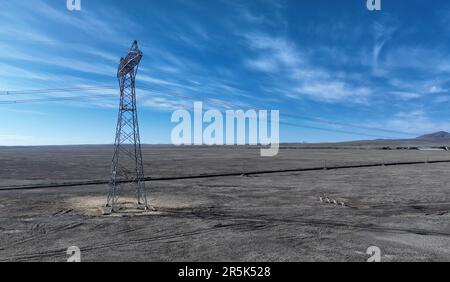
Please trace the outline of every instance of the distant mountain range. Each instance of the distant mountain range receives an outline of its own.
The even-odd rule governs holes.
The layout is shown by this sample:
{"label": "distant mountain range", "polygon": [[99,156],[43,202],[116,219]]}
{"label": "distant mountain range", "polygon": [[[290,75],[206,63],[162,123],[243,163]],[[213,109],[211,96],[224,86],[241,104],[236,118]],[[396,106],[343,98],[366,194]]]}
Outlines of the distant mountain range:
{"label": "distant mountain range", "polygon": [[421,141],[437,142],[450,141],[450,133],[444,131],[441,131],[437,132],[420,136],[415,139]]}
{"label": "distant mountain range", "polygon": [[[440,131],[434,133],[423,135],[415,138],[407,139],[384,139],[368,140],[352,141],[336,143],[326,143],[327,146],[331,146],[335,145],[346,146],[346,145],[351,146],[366,147],[370,148],[374,146],[381,146],[387,149],[404,148],[415,149],[419,149],[423,147],[438,148],[446,148],[450,150],[450,132]],[[315,147],[318,145],[323,146],[325,145],[321,144],[310,144],[310,146]]]}

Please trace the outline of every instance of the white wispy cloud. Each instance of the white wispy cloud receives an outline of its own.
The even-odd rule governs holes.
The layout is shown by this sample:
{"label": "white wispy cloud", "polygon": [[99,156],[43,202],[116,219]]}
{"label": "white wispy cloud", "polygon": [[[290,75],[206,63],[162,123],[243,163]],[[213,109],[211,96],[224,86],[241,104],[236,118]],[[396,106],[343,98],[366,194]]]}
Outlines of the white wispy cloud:
{"label": "white wispy cloud", "polygon": [[19,78],[32,80],[51,81],[59,78],[58,76],[53,74],[40,72],[32,71],[19,67],[10,64],[2,63],[0,61],[0,76],[10,78]]}
{"label": "white wispy cloud", "polygon": [[362,103],[366,103],[368,96],[370,96],[372,92],[369,88],[365,87],[354,87],[340,81],[335,81],[327,80],[325,81],[316,81],[313,83],[306,83],[296,89],[296,92],[302,95],[310,96],[312,98],[318,98],[322,101],[329,102],[335,102],[353,100],[353,102]]}
{"label": "white wispy cloud", "polygon": [[24,61],[31,62],[39,64],[43,66],[53,66],[58,67],[64,69],[68,69],[77,71],[85,73],[91,73],[99,75],[114,76],[116,71],[116,67],[110,64],[99,63],[95,62],[89,62],[84,60],[71,58],[70,57],[52,56],[39,52],[27,53],[17,50],[15,50],[9,46],[3,45],[2,44],[2,48],[8,50],[5,53],[4,59],[19,61]]}
{"label": "white wispy cloud", "polygon": [[389,17],[390,20],[386,20],[386,17],[384,22],[374,22],[373,27],[374,42],[373,49],[373,60],[372,64],[373,70],[373,74],[378,75],[384,75],[384,70],[379,68],[379,58],[382,51],[385,46],[392,38],[397,29],[397,23]]}
{"label": "white wispy cloud", "polygon": [[392,91],[389,93],[403,100],[409,100],[416,99],[421,97],[423,96],[419,93],[415,92],[397,91]]}
{"label": "white wispy cloud", "polygon": [[307,98],[327,103],[334,102],[366,103],[368,98],[372,93],[371,89],[365,85],[359,85],[351,81],[341,74],[340,78],[327,69],[314,66],[310,61],[306,53],[301,51],[292,41],[285,37],[276,37],[261,33],[250,33],[244,35],[250,50],[255,54],[256,59],[245,59],[244,65],[254,70],[269,74],[273,77],[274,83],[278,89],[282,89],[287,97],[300,99]]}
{"label": "white wispy cloud", "polygon": [[[293,67],[297,65],[302,61],[300,53],[297,50],[294,43],[286,38],[280,37],[274,37],[267,34],[261,33],[252,33],[248,34],[244,34],[245,39],[246,38],[250,48],[264,53],[268,52],[270,57],[276,62],[280,64],[280,65]],[[264,56],[263,54],[259,55]]]}
{"label": "white wispy cloud", "polygon": [[28,110],[12,109],[4,108],[3,107],[2,112],[6,112],[22,114],[27,115],[33,115],[42,116],[47,115],[47,113],[43,111],[33,110]]}
{"label": "white wispy cloud", "polygon": [[450,132],[450,122],[445,120],[441,121],[437,121],[429,117],[424,110],[419,109],[408,112],[399,112],[392,118],[383,123],[383,127],[389,128],[393,130],[405,131],[413,133],[422,134],[439,131],[445,130]]}
{"label": "white wispy cloud", "polygon": [[279,65],[277,61],[272,59],[273,58],[258,58],[256,59],[250,59],[245,61],[245,65],[251,69],[264,72],[271,72],[273,73],[279,71]]}

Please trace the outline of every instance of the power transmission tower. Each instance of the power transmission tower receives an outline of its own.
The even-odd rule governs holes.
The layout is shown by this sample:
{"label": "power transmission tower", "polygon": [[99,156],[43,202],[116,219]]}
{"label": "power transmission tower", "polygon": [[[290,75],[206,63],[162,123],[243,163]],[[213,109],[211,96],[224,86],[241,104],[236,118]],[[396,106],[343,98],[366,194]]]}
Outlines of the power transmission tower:
{"label": "power transmission tower", "polygon": [[117,73],[120,89],[120,99],[118,119],[116,131],[114,155],[112,162],[112,173],[110,183],[110,189],[107,200],[107,207],[110,207],[113,212],[118,209],[118,201],[121,191],[124,186],[134,186],[136,193],[138,206],[146,210],[149,208],[146,195],[141,147],[138,120],[136,102],[135,80],[139,64],[143,55],[138,46],[137,41],[134,41],[129,52],[125,58],[121,58]]}

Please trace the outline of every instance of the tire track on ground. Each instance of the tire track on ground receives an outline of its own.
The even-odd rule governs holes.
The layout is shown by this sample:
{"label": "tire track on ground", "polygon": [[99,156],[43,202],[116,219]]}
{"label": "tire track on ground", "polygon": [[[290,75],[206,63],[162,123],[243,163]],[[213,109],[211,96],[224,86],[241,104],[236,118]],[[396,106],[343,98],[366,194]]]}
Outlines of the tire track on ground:
{"label": "tire track on ground", "polygon": [[186,213],[186,211],[174,211],[167,210],[167,212],[180,213],[180,217],[184,217],[188,214],[205,219],[221,220],[225,219],[233,221],[244,220],[256,222],[277,223],[286,223],[307,225],[322,226],[340,228],[348,228],[358,230],[364,230],[378,232],[411,233],[419,235],[426,235],[435,236],[450,237],[450,232],[446,232],[433,230],[428,230],[416,228],[412,228],[394,227],[378,225],[370,223],[357,223],[348,221],[338,220],[310,219],[300,219],[296,217],[286,218],[279,218],[269,217],[266,215],[256,214],[254,215],[242,216],[240,212],[237,216],[231,213],[228,214],[224,213],[206,213],[199,211],[195,211]]}
{"label": "tire track on ground", "polygon": [[85,223],[79,222],[77,223],[73,223],[65,225],[55,228],[49,230],[44,233],[30,236],[26,238],[15,241],[9,244],[9,247],[14,246],[15,246],[26,243],[30,241],[37,240],[41,239],[49,235],[68,230],[76,228],[84,224]]}
{"label": "tire track on ground", "polygon": [[[176,239],[203,234],[211,232],[216,232],[220,228],[230,227],[228,226],[214,226],[214,227],[198,229],[186,232],[149,237],[133,239],[128,240],[120,242],[116,242],[112,241],[94,246],[88,246],[80,247],[81,252],[85,252],[96,251],[102,249],[125,246],[133,244],[139,244]],[[0,259],[1,262],[10,261],[26,261],[34,259],[41,259],[47,257],[64,257],[65,255],[66,249],[57,249],[55,250],[49,250],[42,252],[38,252],[31,254],[26,253],[17,255],[9,258],[4,259]],[[234,225],[243,225],[241,223]]]}
{"label": "tire track on ground", "polygon": [[[88,252],[97,251],[103,249],[148,243],[160,241],[173,240],[178,240],[186,237],[216,232],[223,228],[234,228],[238,227],[237,231],[244,232],[248,232],[258,230],[261,228],[270,228],[281,225],[279,223],[292,224],[299,224],[307,226],[322,226],[336,228],[352,229],[379,232],[398,233],[409,233],[426,236],[437,236],[450,237],[450,233],[437,231],[433,231],[414,228],[405,228],[381,226],[372,224],[368,224],[356,223],[345,221],[328,220],[287,218],[283,219],[267,217],[264,215],[241,216],[237,217],[230,215],[226,216],[213,216],[209,219],[225,219],[233,221],[244,221],[242,222],[234,222],[226,224],[216,224],[214,227],[198,229],[186,232],[156,236],[132,239],[117,242],[113,241],[93,246],[84,246],[79,248],[84,252]],[[38,252],[31,254],[21,254],[5,259],[0,259],[0,261],[18,261],[41,260],[48,257],[57,258],[66,256],[65,249],[57,249],[55,250],[49,250],[42,252]],[[185,212],[180,214],[187,215]],[[246,227],[250,225],[250,229]],[[191,214],[196,216],[194,213]]]}

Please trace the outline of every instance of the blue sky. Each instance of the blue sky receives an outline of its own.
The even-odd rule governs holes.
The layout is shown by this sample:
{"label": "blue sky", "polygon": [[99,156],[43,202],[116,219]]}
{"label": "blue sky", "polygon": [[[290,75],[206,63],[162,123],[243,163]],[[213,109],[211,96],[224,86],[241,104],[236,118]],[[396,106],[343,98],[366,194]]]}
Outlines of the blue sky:
{"label": "blue sky", "polygon": [[[179,107],[191,107],[193,101],[203,101],[213,107],[222,102],[246,109],[280,110],[281,120],[280,137],[283,142],[321,142],[381,138],[406,138],[411,136],[342,125],[349,124],[420,134],[450,129],[449,107],[450,103],[450,3],[446,1],[404,0],[382,1],[382,11],[372,12],[366,10],[366,0],[331,1],[327,0],[301,1],[250,0],[246,1],[218,0],[135,0],[131,1],[105,0],[81,0],[82,11],[67,11],[65,0],[0,0],[0,101],[25,100],[52,97],[82,97],[78,100],[0,104],[0,145],[85,144],[113,143],[117,115],[118,89],[101,89],[62,93],[39,93],[24,95],[4,95],[6,91],[80,87],[104,85],[117,86],[115,74],[119,58],[126,53],[133,40],[137,39],[144,54],[138,79],[138,98],[142,143],[169,143],[172,127],[169,116]],[[300,115],[306,119],[292,119],[289,115]]]}

